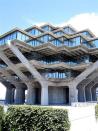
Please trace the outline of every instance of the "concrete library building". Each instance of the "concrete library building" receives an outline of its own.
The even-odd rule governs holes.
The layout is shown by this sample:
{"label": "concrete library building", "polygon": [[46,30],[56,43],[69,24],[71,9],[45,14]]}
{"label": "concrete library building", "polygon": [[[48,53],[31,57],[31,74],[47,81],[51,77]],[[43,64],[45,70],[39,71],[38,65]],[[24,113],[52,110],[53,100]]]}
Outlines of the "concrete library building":
{"label": "concrete library building", "polygon": [[62,27],[55,26],[48,23],[41,26],[37,26],[35,25],[24,30],[17,28],[11,30],[0,36],[0,81],[6,88],[6,92],[5,103],[8,104],[25,104],[23,103],[34,105],[69,105],[74,102],[84,102],[95,101],[97,100],[98,74],[98,38],[88,29],[80,31],[75,30],[74,28],[69,25]]}

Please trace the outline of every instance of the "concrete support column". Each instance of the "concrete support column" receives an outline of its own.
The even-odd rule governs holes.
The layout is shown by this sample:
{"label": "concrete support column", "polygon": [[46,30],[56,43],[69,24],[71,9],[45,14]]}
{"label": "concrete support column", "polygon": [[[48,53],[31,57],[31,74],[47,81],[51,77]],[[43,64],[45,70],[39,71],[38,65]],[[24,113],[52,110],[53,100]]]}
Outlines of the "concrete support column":
{"label": "concrete support column", "polygon": [[71,85],[69,88],[69,104],[73,103],[74,102],[78,102],[78,90],[77,90],[75,85]]}
{"label": "concrete support column", "polygon": [[11,97],[12,103],[13,104],[15,100],[14,101],[15,92],[15,88],[12,88],[12,93]]}
{"label": "concrete support column", "polygon": [[17,87],[16,88],[15,100],[15,104],[24,104],[25,102],[25,88],[24,88],[20,86],[19,86]]}
{"label": "concrete support column", "polygon": [[86,100],[87,101],[92,101],[92,98],[91,89],[92,88],[89,87],[85,88]]}
{"label": "concrete support column", "polygon": [[96,88],[92,88],[91,90],[92,94],[92,101],[97,101],[96,92]]}
{"label": "concrete support column", "polygon": [[48,105],[48,85],[47,84],[43,84],[42,86],[41,84],[41,105]]}
{"label": "concrete support column", "polygon": [[7,86],[6,91],[5,104],[10,104],[14,103],[14,87],[13,89],[10,85],[10,87],[8,87]]}
{"label": "concrete support column", "polygon": [[35,90],[34,85],[29,85],[31,86],[28,86],[27,94],[27,98],[26,103],[32,105],[36,104],[35,103]]}

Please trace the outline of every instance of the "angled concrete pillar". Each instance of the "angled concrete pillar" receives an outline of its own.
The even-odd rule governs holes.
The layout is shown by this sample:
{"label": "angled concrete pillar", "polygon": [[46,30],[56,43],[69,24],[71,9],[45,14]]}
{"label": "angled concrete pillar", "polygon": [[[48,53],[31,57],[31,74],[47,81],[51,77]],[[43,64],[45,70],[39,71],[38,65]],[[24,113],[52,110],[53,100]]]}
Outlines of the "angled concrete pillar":
{"label": "angled concrete pillar", "polygon": [[15,104],[24,104],[25,102],[25,89],[26,88],[22,87],[19,83],[16,87],[15,102]]}
{"label": "angled concrete pillar", "polygon": [[48,85],[47,84],[43,84],[42,86],[41,84],[41,105],[48,105]]}
{"label": "angled concrete pillar", "polygon": [[92,98],[91,87],[86,87],[85,89],[86,101],[92,101]]}
{"label": "angled concrete pillar", "polygon": [[[18,58],[30,72],[38,81],[41,85],[42,86],[41,89],[41,105],[48,105],[48,83],[46,84],[46,82],[44,81],[46,81],[40,74],[36,69],[27,59],[20,51],[15,45],[13,42],[12,44],[9,40],[8,45],[11,50]],[[32,97],[35,97],[34,88],[28,86],[27,102],[29,104],[34,104],[34,98]],[[44,82],[45,84],[43,84]]]}
{"label": "angled concrete pillar", "polygon": [[27,94],[26,104],[34,105],[35,103],[35,89],[33,83],[32,85],[28,85]]}
{"label": "angled concrete pillar", "polygon": [[97,101],[96,92],[96,88],[94,86],[91,90],[92,94],[92,101]]}
{"label": "angled concrete pillar", "polygon": [[0,51],[0,58],[8,65],[9,69],[10,69],[22,80],[25,84],[30,80],[17,68],[5,54],[1,49]]}
{"label": "angled concrete pillar", "polygon": [[5,104],[13,104],[14,102],[14,87],[13,89],[12,85],[7,85],[6,88],[6,93],[5,100]]}
{"label": "angled concrete pillar", "polygon": [[11,50],[17,57],[24,65],[28,70],[29,72],[30,70],[30,72],[39,82],[41,85],[42,81],[44,81],[45,80],[36,69],[28,60],[22,53],[15,45],[13,42],[12,44],[9,40],[8,45]]}

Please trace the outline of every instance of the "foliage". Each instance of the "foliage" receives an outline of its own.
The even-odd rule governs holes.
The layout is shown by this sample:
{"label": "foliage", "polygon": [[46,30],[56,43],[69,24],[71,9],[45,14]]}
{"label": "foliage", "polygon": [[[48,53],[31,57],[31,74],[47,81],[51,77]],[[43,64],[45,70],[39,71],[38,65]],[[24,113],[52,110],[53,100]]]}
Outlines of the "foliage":
{"label": "foliage", "polygon": [[70,123],[68,118],[68,114],[67,110],[61,109],[56,109],[48,107],[29,106],[26,106],[22,105],[18,106],[14,105],[15,106],[10,106],[8,109],[7,113],[6,113],[4,121],[5,121],[5,127],[4,131],[68,131],[70,127]]}
{"label": "foliage", "polygon": [[3,130],[1,128],[2,126],[4,113],[4,109],[3,106],[0,106],[0,131]]}
{"label": "foliage", "polygon": [[95,113],[97,120],[98,118],[98,103],[95,107]]}

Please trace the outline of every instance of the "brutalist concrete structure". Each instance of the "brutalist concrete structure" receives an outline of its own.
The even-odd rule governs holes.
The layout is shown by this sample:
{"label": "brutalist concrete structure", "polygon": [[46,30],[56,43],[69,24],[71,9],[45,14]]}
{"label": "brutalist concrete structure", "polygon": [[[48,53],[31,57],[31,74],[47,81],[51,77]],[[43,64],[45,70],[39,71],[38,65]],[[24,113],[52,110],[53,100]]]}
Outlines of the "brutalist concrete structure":
{"label": "brutalist concrete structure", "polygon": [[25,30],[23,30],[16,28],[0,36],[0,79],[2,83],[6,86],[6,104],[22,104],[27,103],[25,104],[54,105],[63,105],[70,104],[73,102],[77,102],[96,101],[96,89],[98,85],[98,40],[91,31],[87,30],[80,31],[76,31],[73,27],[69,26],[61,27],[56,27],[50,24],[46,24],[42,26],[33,26]]}

